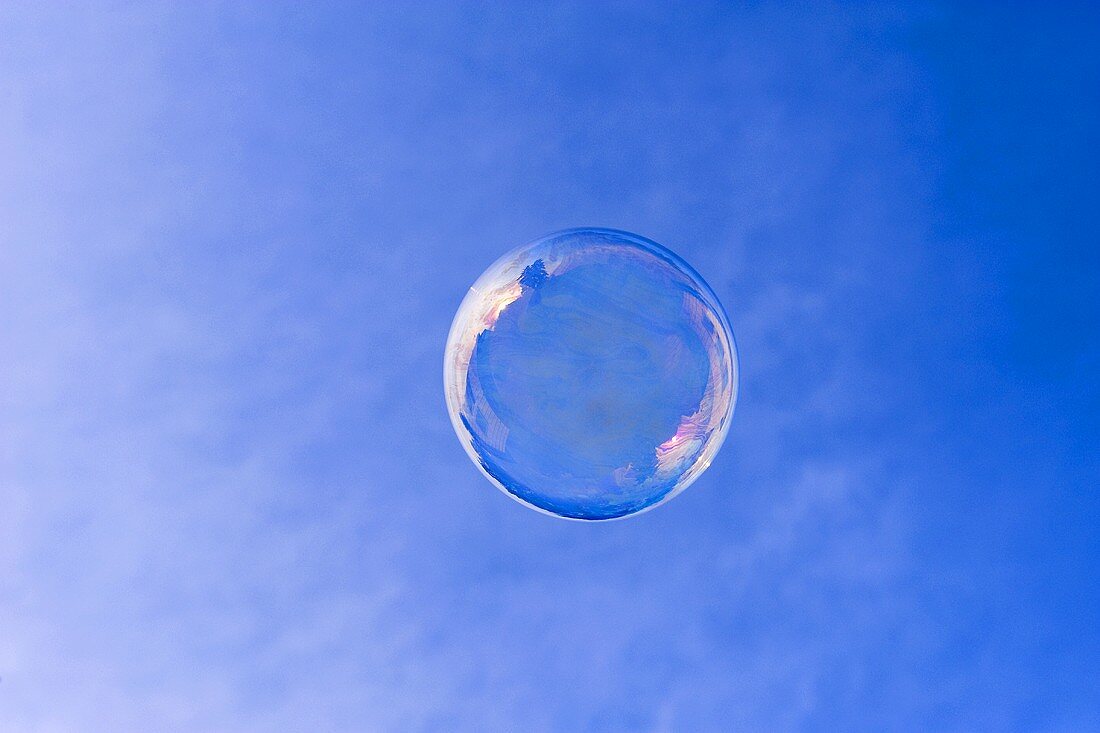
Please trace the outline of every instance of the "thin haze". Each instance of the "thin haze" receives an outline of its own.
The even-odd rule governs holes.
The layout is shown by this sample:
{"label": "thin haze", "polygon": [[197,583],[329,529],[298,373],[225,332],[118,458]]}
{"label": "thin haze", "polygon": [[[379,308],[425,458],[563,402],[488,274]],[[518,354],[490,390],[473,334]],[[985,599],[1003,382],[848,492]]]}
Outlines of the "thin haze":
{"label": "thin haze", "polygon": [[[181,3],[7,3],[0,11],[0,729],[7,731],[355,731],[1100,730],[1100,512],[1096,172],[1100,158],[1100,16],[1086,8],[901,6],[556,5]],[[638,518],[595,527],[554,520],[512,503],[480,477],[451,431],[441,394],[442,350],[450,320],[470,282],[504,250],[552,230],[584,224],[633,230],[675,249],[708,280],[728,309],[742,355],[742,392],[727,444],[703,479],[668,505]]]}

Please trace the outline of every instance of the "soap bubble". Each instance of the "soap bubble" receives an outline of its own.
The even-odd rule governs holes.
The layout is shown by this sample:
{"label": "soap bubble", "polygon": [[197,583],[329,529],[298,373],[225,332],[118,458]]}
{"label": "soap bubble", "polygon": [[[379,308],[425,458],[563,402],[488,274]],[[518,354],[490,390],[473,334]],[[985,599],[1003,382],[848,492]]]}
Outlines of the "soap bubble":
{"label": "soap bubble", "polygon": [[678,256],[650,240],[622,231],[588,228],[554,233],[507,253],[484,272],[465,297],[452,324],[445,355],[445,393],[452,423],[467,453],[493,483],[520,502],[541,511],[568,518],[594,520],[622,517],[644,511],[670,499],[692,483],[710,464],[725,438],[737,393],[737,364],[734,340],[723,309],[709,286]]}

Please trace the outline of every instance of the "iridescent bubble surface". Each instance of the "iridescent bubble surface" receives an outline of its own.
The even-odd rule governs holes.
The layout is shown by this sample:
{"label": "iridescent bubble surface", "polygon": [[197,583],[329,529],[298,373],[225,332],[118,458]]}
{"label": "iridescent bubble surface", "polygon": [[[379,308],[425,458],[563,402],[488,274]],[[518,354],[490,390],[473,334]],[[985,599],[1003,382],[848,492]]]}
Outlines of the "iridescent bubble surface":
{"label": "iridescent bubble surface", "polygon": [[638,513],[670,499],[694,481],[708,467],[725,438],[736,397],[737,365],[735,345],[726,316],[710,287],[678,255],[643,237],[615,230],[588,228],[555,233],[509,252],[487,269],[466,295],[453,322],[445,353],[445,392],[452,423],[469,456],[500,489],[533,508],[564,517],[589,520],[610,519]]}

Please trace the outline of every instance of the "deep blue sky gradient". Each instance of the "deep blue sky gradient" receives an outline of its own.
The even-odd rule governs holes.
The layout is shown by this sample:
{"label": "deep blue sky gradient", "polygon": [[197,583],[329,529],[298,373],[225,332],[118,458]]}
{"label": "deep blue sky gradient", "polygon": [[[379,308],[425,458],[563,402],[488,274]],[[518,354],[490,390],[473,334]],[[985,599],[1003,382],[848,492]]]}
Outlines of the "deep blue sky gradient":
{"label": "deep blue sky gradient", "polygon": [[[1100,282],[1100,13],[1084,4],[934,5],[522,4],[5,3],[0,15],[0,731],[745,730],[1100,731],[1100,388]],[[584,224],[633,230],[675,249],[707,279],[726,306],[741,349],[742,391],[727,444],[703,479],[667,506],[631,520],[596,526],[557,521],[512,503],[477,474],[450,431],[440,381],[446,329],[467,287],[502,251],[552,230]]]}

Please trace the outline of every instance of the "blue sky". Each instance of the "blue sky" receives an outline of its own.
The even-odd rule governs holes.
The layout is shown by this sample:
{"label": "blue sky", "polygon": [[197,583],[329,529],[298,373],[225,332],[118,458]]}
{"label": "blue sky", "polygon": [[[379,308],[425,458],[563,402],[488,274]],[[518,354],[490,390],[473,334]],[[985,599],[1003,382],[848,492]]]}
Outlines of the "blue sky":
{"label": "blue sky", "polygon": [[[0,14],[0,729],[13,731],[888,730],[1100,731],[1099,288],[1100,16],[1083,5],[750,6],[385,4],[4,4]],[[470,282],[503,251],[549,231],[584,224],[633,230],[673,248],[706,277],[727,308],[741,350],[742,390],[728,441],[709,472],[674,502],[631,520],[596,526],[557,521],[512,503],[479,475],[452,434],[441,393],[442,351],[451,318]]]}

